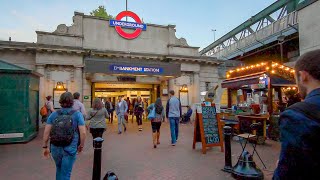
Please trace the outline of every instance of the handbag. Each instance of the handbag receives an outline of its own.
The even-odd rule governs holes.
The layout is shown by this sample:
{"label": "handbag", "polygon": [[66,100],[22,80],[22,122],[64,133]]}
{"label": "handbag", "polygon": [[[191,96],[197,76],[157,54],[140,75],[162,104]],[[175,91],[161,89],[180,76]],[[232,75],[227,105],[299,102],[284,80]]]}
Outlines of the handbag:
{"label": "handbag", "polygon": [[149,121],[150,120],[155,119],[156,116],[155,107],[154,105],[152,109],[150,112],[147,117]]}

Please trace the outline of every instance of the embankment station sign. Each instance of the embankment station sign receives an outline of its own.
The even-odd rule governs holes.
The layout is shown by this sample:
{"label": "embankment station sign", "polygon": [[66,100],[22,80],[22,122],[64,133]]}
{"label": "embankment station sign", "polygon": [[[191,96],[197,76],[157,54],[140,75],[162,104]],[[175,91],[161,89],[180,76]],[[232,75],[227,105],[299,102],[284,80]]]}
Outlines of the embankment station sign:
{"label": "embankment station sign", "polygon": [[162,74],[163,72],[163,68],[159,67],[150,67],[136,66],[118,65],[110,65],[109,67],[111,71],[122,73],[140,73],[157,74]]}
{"label": "embankment station sign", "polygon": [[[138,37],[141,33],[142,31],[146,31],[147,27],[147,25],[142,23],[142,22],[138,15],[133,12],[129,11],[122,11],[116,16],[115,20],[111,20],[110,19],[109,24],[111,27],[115,27],[115,29],[120,36],[127,39],[134,39]],[[136,21],[134,22],[121,21],[122,17],[123,19],[125,17],[130,17],[134,19]],[[134,29],[135,29],[135,31],[131,33],[126,32],[121,28]]]}

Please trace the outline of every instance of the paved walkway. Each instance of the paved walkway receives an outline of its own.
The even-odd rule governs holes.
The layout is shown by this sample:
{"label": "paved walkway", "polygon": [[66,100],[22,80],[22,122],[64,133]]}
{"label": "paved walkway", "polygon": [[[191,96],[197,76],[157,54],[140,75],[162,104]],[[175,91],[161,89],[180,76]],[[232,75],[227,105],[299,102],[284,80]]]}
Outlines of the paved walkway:
{"label": "paved walkway", "polygon": [[[201,154],[201,144],[198,142],[196,151],[192,149],[193,125],[180,125],[180,132],[181,130],[179,141],[174,148],[170,144],[169,124],[165,123],[161,128],[161,143],[157,149],[153,149],[151,133],[151,128],[148,122],[144,124],[144,130],[138,133],[136,124],[129,123],[129,127],[127,132],[120,135],[117,134],[117,124],[108,125],[108,129],[104,136],[102,160],[102,176],[109,170],[114,171],[118,176],[120,180],[150,180],[173,179],[182,180],[195,179],[199,180],[224,179],[232,179],[231,175],[220,170],[224,165],[224,153],[220,153],[220,148],[213,148],[208,150],[206,155]],[[7,180],[14,180],[18,179],[29,180],[50,180],[55,178],[55,166],[53,160],[45,160],[41,158],[41,141],[43,128],[41,130],[39,136],[31,142],[24,144],[16,144],[0,145],[0,169],[1,179]],[[92,137],[89,133],[88,135],[84,152],[79,155],[74,167],[72,175],[72,179],[77,180],[87,180],[91,179],[93,158]],[[263,159],[267,165],[267,170],[264,172],[266,179],[271,179],[275,164],[279,154],[280,143],[268,140],[266,145],[259,145],[258,149]],[[240,145],[236,142],[232,140],[232,146],[233,166],[241,150]],[[256,156],[254,158],[258,166],[263,167]]]}

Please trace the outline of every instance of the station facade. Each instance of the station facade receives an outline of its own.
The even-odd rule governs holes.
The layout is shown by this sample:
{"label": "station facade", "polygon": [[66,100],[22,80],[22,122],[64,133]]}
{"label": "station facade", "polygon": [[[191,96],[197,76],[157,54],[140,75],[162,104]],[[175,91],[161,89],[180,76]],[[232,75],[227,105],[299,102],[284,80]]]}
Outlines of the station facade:
{"label": "station facade", "polygon": [[[109,20],[86,15],[75,11],[73,18],[73,23],[70,27],[61,23],[54,32],[37,31],[37,43],[6,41],[0,41],[0,58],[11,63],[34,71],[41,74],[39,89],[39,101],[40,107],[44,104],[46,96],[51,95],[54,99],[54,107],[59,108],[58,98],[62,91],[80,92],[82,100],[87,108],[91,106],[92,99],[96,97],[104,98],[108,97],[115,98],[120,95],[132,98],[139,96],[153,103],[157,97],[161,97],[163,102],[167,101],[169,90],[175,90],[176,94],[181,100],[183,106],[190,105],[200,102],[204,92],[218,84],[218,66],[223,62],[213,57],[200,56],[198,47],[189,46],[184,38],[176,38],[175,33],[175,25],[169,25],[165,26],[152,24],[146,24],[144,28],[136,38],[125,38],[118,32],[119,27],[111,25]],[[131,34],[136,33],[137,29],[125,29],[120,27],[124,33]],[[111,22],[119,26],[119,23]]]}

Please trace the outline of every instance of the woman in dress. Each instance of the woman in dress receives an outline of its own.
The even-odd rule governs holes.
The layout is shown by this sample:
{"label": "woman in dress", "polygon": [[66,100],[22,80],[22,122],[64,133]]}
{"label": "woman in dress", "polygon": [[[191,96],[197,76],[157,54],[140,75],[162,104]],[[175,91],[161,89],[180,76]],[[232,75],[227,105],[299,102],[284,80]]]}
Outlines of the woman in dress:
{"label": "woman in dress", "polygon": [[92,134],[94,140],[97,137],[102,137],[104,132],[105,130],[106,132],[106,119],[109,118],[109,114],[102,102],[99,98],[95,98],[92,105],[92,109],[90,111],[89,109],[88,116],[85,118],[90,121],[89,125],[90,129],[90,133]]}
{"label": "woman in dress", "polygon": [[153,135],[153,142],[154,148],[157,148],[157,144],[158,146],[160,143],[159,139],[160,137],[160,131],[161,123],[165,118],[165,112],[160,98],[158,98],[155,103],[153,103],[148,107],[148,111],[150,114],[154,107],[155,109],[155,118],[153,119],[151,119],[152,133],[153,131],[152,137]]}

